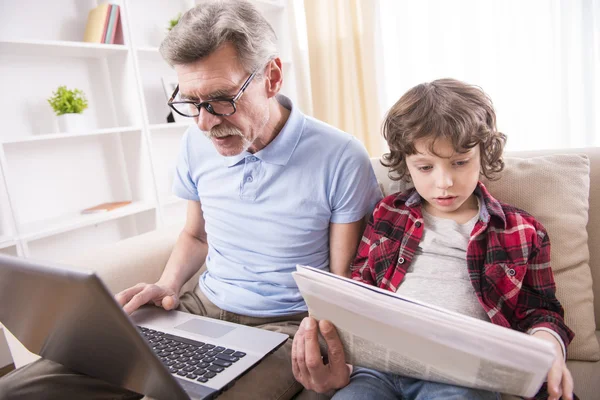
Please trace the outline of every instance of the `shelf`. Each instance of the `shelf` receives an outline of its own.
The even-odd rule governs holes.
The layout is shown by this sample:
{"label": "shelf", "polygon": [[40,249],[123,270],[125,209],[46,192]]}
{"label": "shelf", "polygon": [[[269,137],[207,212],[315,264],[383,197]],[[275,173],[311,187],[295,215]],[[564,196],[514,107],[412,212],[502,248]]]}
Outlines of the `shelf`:
{"label": "shelf", "polygon": [[29,241],[38,239],[97,224],[154,209],[155,205],[142,202],[136,202],[112,211],[93,214],[87,214],[75,213],[48,220],[40,221],[20,227],[18,231],[23,232],[20,236],[21,239]]}
{"label": "shelf", "polygon": [[11,41],[0,41],[0,53],[31,56],[31,55],[40,56],[65,57],[88,58],[102,58],[115,55],[124,54],[128,53],[128,48],[123,45],[106,44],[66,41],[41,41],[37,40],[33,41],[29,40],[23,41],[19,40]]}
{"label": "shelf", "polygon": [[16,244],[15,240],[10,236],[5,236],[7,235],[3,236],[0,236],[0,249],[2,249],[13,246]]}
{"label": "shelf", "polygon": [[47,134],[32,136],[27,138],[19,139],[11,139],[0,142],[4,144],[15,144],[22,143],[35,142],[47,140],[52,140],[73,138],[89,136],[104,135],[117,133],[121,133],[140,132],[142,127],[123,127],[117,128],[101,129],[89,131],[82,133],[69,133]]}
{"label": "shelf", "polygon": [[158,47],[153,47],[148,46],[144,47],[136,47],[135,50],[137,55],[139,59],[144,61],[151,62],[157,60],[166,65],[161,56]]}
{"label": "shelf", "polygon": [[[176,73],[161,56],[159,46],[164,40],[169,19],[195,5],[195,0],[133,0],[115,1],[120,5],[125,45],[82,42],[89,10],[104,2],[97,0],[42,2],[35,0],[21,0],[16,2],[2,2],[0,14],[4,17],[0,30],[0,80],[5,91],[3,109],[9,110],[0,126],[0,254],[57,258],[74,247],[84,249],[115,242],[171,223],[184,224],[188,202],[173,195],[171,191],[182,135],[195,124],[193,118],[175,117],[175,123],[165,123],[170,110],[166,103],[164,79],[169,85],[176,81]],[[89,96],[88,126],[73,133],[58,132],[56,118],[45,99],[60,85],[79,88]],[[294,85],[299,72],[291,63],[290,43],[292,24],[288,23],[289,0],[251,0],[272,26],[278,38],[287,85]],[[81,210],[96,203],[132,198],[136,203],[108,212],[83,215]],[[23,24],[33,12],[35,24]],[[295,88],[288,94],[295,101]],[[44,194],[41,202],[38,193]]]}
{"label": "shelf", "polygon": [[172,123],[154,124],[150,124],[149,127],[151,131],[168,130],[177,130],[186,129],[193,125],[193,120],[191,119],[190,123]]}
{"label": "shelf", "polygon": [[136,47],[135,49],[138,53],[149,54],[153,54],[160,55],[158,47],[153,47],[147,46],[145,47]]}
{"label": "shelf", "polygon": [[162,201],[162,205],[164,206],[168,206],[183,203],[185,203],[187,200],[180,198],[174,195],[170,195],[172,196],[167,197]]}

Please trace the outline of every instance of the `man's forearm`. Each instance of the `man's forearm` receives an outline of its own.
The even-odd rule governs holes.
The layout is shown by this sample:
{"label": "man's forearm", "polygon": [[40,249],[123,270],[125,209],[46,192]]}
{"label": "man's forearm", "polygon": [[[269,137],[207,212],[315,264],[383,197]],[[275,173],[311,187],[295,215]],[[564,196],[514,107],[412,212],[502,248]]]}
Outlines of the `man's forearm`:
{"label": "man's forearm", "polygon": [[364,225],[363,219],[352,223],[330,223],[330,271],[335,274],[347,277],[351,277],[350,266],[355,255],[363,231]]}
{"label": "man's forearm", "polygon": [[158,284],[166,286],[172,289],[175,293],[179,293],[182,287],[202,266],[205,262],[208,250],[208,244],[194,236],[183,230],[176,243]]}

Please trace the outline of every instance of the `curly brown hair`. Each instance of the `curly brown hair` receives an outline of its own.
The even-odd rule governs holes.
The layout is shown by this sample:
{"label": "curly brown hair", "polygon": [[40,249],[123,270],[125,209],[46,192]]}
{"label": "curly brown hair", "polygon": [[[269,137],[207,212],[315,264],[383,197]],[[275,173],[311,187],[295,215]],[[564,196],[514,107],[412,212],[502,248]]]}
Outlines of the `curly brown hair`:
{"label": "curly brown hair", "polygon": [[390,169],[389,175],[392,180],[410,179],[406,163],[406,156],[416,154],[415,142],[420,139],[431,139],[429,151],[435,155],[434,146],[437,139],[449,139],[457,153],[463,153],[476,146],[480,145],[481,173],[489,179],[494,179],[496,174],[504,168],[502,155],[507,136],[497,130],[495,113],[491,99],[480,87],[471,85],[452,79],[441,79],[428,83],[423,83],[412,88],[395,103],[387,113],[382,128],[382,133],[391,151],[383,155],[381,163]]}

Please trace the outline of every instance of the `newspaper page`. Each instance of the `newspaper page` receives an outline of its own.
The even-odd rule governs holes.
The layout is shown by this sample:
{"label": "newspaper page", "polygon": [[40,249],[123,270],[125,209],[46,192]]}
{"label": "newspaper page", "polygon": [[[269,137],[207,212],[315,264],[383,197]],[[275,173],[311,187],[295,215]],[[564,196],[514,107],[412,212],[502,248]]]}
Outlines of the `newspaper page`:
{"label": "newspaper page", "polygon": [[528,397],[534,396],[542,385],[555,357],[554,346],[537,338],[483,321],[402,297],[390,292],[309,267],[298,266],[293,275],[313,317],[319,320],[324,319],[330,320],[337,328],[345,348],[347,363],[414,378]]}

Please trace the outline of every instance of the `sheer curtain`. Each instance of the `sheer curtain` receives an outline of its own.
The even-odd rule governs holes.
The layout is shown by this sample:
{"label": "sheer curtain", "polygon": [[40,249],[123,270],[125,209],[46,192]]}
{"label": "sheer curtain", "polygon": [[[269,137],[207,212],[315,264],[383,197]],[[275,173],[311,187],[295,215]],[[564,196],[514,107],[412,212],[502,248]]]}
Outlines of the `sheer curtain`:
{"label": "sheer curtain", "polygon": [[[380,109],[378,98],[375,53],[375,42],[380,38],[376,36],[376,9],[372,0],[304,0],[304,2],[296,1],[296,19],[304,13],[306,20],[306,31],[310,76],[310,89],[313,116],[353,135],[361,140],[371,155],[380,155],[383,148],[379,135]],[[304,7],[302,14],[297,8],[302,2]]]}
{"label": "sheer curtain", "polygon": [[445,77],[451,77],[481,86],[492,98],[497,112],[499,129],[508,135],[507,149],[514,150],[593,146],[600,146],[600,0],[500,0],[419,0],[379,0],[379,27],[382,40],[378,48],[378,84],[382,115],[405,91],[419,83]]}

